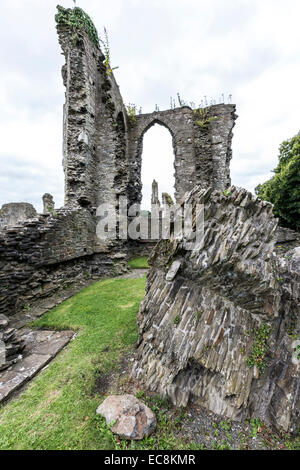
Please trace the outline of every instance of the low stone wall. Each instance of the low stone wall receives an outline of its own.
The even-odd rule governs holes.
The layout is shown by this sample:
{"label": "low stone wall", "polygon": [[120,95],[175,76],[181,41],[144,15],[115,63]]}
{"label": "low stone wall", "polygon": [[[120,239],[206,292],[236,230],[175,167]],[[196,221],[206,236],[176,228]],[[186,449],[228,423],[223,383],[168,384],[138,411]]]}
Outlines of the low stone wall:
{"label": "low stone wall", "polygon": [[67,288],[71,284],[83,279],[87,280],[93,277],[101,277],[107,275],[119,274],[125,267],[126,253],[118,253],[119,246],[110,247],[110,251],[102,251],[97,247],[95,219],[88,210],[82,209],[75,210],[69,209],[63,209],[51,216],[40,215],[36,218],[15,226],[0,231],[0,312],[9,317],[39,299],[49,297],[60,289]]}
{"label": "low stone wall", "polygon": [[254,416],[286,431],[296,431],[299,426],[300,397],[299,392],[300,363],[295,352],[300,330],[299,302],[300,298],[300,257],[299,248],[278,257],[274,251],[277,221],[272,214],[272,205],[259,200],[245,190],[232,187],[224,193],[197,188],[188,195],[187,202],[194,204],[205,204],[204,238],[191,250],[187,250],[186,239],[180,242],[175,240],[159,242],[149,260],[151,268],[147,281],[146,295],[139,312],[139,339],[133,376],[144,382],[149,389],[169,397],[176,406],[184,406],[190,401],[197,403],[220,415],[237,420],[242,420]]}

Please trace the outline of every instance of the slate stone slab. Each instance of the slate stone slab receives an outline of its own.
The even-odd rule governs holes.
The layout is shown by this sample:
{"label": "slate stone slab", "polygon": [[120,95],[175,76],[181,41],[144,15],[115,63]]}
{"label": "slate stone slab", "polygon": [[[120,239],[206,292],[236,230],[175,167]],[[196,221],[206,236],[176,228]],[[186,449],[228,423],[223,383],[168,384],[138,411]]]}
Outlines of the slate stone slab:
{"label": "slate stone slab", "polygon": [[23,338],[26,344],[23,360],[13,365],[6,371],[0,374],[0,403],[6,400],[26,383],[32,379],[35,375],[54,359],[59,352],[68,344],[74,335],[73,331],[64,331],[60,332],[50,331],[32,331],[28,330],[24,333]]}

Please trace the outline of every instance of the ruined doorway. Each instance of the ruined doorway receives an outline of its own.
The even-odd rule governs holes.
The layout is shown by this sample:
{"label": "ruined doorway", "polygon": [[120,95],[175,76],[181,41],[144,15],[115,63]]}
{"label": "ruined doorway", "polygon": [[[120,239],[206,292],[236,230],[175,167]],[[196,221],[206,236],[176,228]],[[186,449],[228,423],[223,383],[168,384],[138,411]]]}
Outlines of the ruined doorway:
{"label": "ruined doorway", "polygon": [[175,158],[172,137],[171,133],[166,126],[156,122],[146,131],[143,137],[142,168],[141,172],[142,188],[142,196],[141,209],[144,211],[151,211],[152,184],[154,180],[158,183],[158,197],[161,203],[162,201],[162,194],[168,194],[174,202],[175,179],[174,172],[174,160]]}

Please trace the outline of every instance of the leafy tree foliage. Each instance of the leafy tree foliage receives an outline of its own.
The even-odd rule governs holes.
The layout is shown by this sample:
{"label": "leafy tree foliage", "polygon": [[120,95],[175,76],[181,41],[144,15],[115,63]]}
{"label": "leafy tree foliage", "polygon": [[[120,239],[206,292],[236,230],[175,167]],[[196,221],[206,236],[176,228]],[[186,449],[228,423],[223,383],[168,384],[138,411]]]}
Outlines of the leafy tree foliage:
{"label": "leafy tree foliage", "polygon": [[262,184],[257,186],[255,190],[256,194],[262,199],[271,202],[274,206],[274,215],[279,218],[280,225],[295,230],[300,231],[300,131],[296,136],[282,143],[279,150],[279,162],[274,171],[275,175],[269,180]]}

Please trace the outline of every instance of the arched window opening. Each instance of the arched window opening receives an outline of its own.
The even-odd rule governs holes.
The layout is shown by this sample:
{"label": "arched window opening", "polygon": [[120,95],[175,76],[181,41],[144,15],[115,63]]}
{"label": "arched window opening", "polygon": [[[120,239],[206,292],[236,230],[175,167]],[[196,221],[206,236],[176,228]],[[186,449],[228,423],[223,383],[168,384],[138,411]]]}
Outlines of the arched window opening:
{"label": "arched window opening", "polygon": [[114,180],[114,187],[118,189],[119,194],[126,194],[126,147],[125,126],[124,117],[122,112],[120,112],[117,117],[115,131],[116,129],[116,150],[115,148],[116,165],[117,171]]}
{"label": "arched window opening", "polygon": [[143,140],[142,167],[142,198],[141,209],[144,211],[151,211],[152,188],[152,184],[155,179],[158,185],[158,197],[161,204],[162,204],[162,195],[169,195],[175,203],[174,194],[175,189],[174,164],[174,152],[171,133],[167,128],[159,124],[154,124],[145,134]]}

